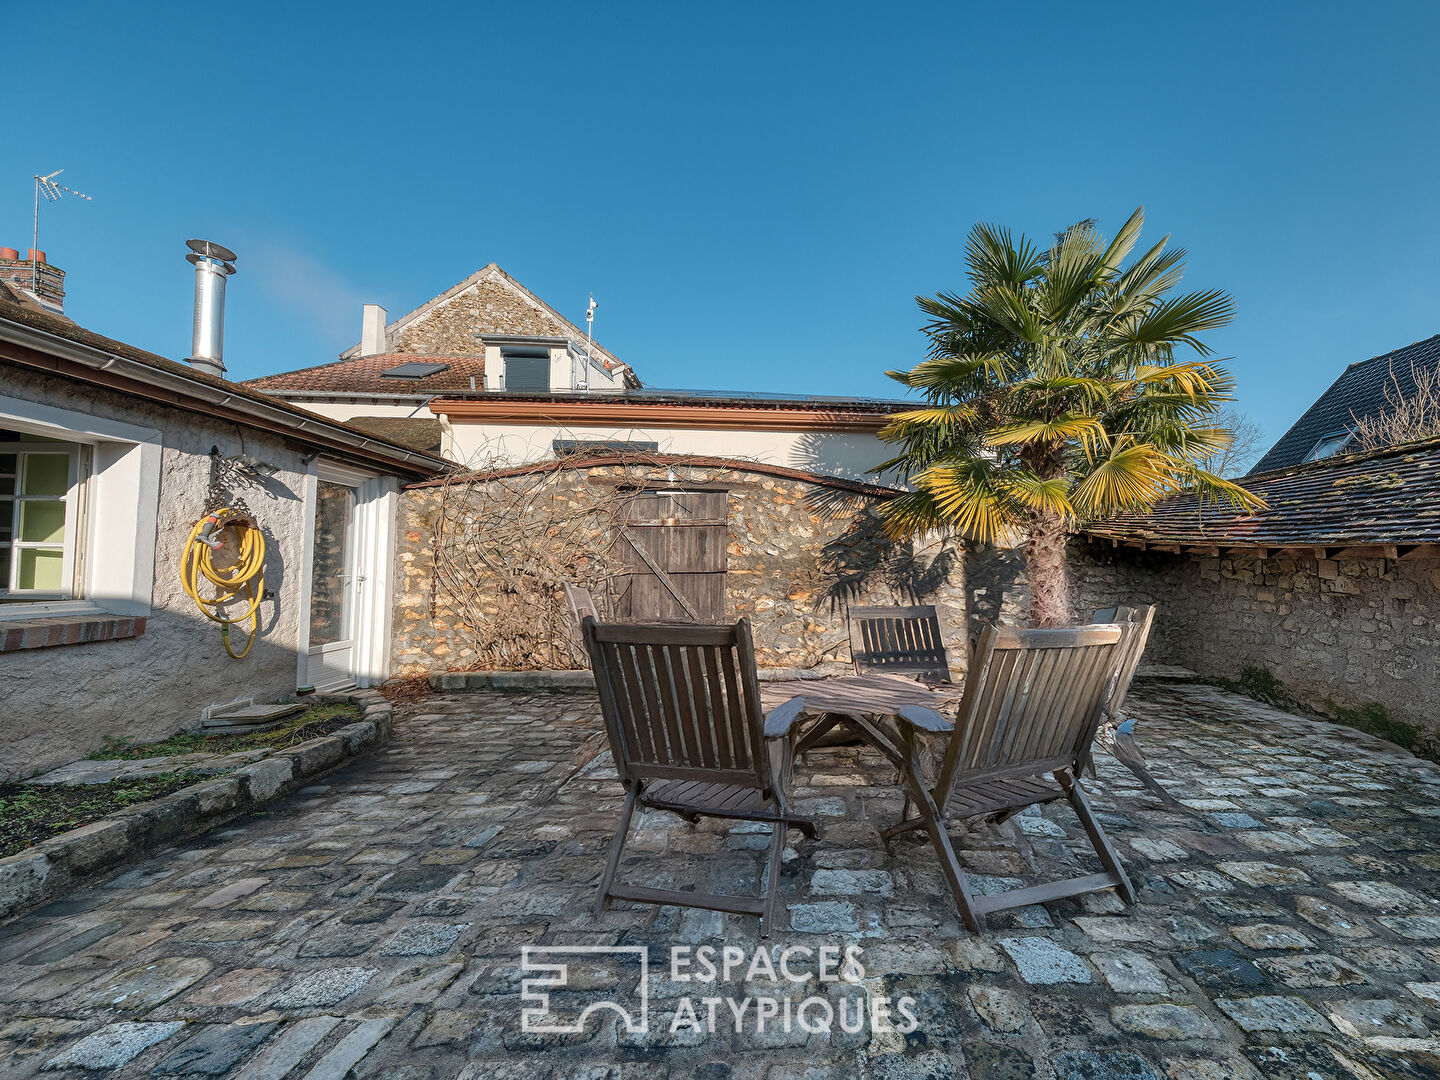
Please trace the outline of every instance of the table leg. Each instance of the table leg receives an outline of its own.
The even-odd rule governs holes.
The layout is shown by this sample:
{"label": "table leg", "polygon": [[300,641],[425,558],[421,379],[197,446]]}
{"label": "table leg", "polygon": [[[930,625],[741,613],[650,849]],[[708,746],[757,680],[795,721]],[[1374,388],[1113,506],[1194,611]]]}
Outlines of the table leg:
{"label": "table leg", "polygon": [[825,713],[816,722],[801,738],[795,747],[795,755],[799,756],[815,746],[819,739],[835,727],[839,719],[835,714]]}

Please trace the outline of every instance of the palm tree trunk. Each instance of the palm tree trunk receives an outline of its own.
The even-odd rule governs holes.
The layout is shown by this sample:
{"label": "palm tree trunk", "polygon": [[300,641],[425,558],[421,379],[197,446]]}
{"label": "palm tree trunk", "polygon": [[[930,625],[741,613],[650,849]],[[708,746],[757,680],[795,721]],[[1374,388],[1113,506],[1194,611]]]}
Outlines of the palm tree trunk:
{"label": "palm tree trunk", "polygon": [[1067,530],[1062,516],[1048,511],[1034,510],[1030,512],[1026,556],[1030,596],[1030,619],[1033,627],[1043,628],[1071,625],[1072,620],[1070,610],[1068,568],[1066,553]]}

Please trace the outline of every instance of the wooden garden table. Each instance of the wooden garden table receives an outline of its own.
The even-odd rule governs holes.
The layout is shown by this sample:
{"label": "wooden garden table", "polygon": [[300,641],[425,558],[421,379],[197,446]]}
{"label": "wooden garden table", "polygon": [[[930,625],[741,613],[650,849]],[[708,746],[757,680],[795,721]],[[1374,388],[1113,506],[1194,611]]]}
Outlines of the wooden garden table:
{"label": "wooden garden table", "polygon": [[795,751],[797,755],[814,746],[818,740],[838,724],[848,727],[861,739],[873,746],[900,768],[903,761],[897,734],[892,728],[899,711],[905,706],[915,704],[943,711],[947,705],[958,699],[961,688],[954,684],[929,685],[900,675],[866,675],[813,680],[791,680],[761,683],[762,706],[768,711],[796,696],[805,698],[805,715],[819,718],[798,741]]}

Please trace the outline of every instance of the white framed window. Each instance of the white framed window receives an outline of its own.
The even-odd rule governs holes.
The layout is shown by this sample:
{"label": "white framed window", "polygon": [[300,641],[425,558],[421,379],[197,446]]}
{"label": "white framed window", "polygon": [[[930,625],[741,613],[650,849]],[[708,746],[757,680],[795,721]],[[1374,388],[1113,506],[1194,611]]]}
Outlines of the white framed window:
{"label": "white framed window", "polygon": [[157,430],[29,400],[0,396],[0,621],[49,615],[84,614],[149,615],[154,584],[162,436]]}
{"label": "white framed window", "polygon": [[88,446],[0,428],[0,604],[83,598],[78,571],[84,562],[79,540],[84,534],[85,484],[91,459]]}

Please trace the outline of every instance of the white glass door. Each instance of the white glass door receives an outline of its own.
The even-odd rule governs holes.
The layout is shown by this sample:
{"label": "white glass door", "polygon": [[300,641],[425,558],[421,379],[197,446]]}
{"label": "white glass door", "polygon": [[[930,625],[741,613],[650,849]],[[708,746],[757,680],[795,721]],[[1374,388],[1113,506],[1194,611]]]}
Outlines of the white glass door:
{"label": "white glass door", "polygon": [[334,690],[354,685],[354,661],[357,597],[364,580],[357,574],[356,509],[358,503],[357,490],[352,486],[322,479],[318,481],[313,532],[309,624],[309,681],[321,691]]}

